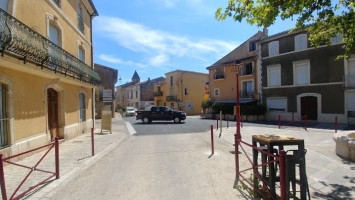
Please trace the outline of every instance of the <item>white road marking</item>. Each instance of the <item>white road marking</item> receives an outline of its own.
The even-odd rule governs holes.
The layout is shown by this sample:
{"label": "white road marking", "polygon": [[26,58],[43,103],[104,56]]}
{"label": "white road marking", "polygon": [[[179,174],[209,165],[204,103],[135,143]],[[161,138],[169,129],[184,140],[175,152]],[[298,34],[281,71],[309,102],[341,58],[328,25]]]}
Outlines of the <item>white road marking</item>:
{"label": "white road marking", "polygon": [[126,121],[125,123],[128,130],[131,136],[132,135],[133,135],[137,133],[136,131],[131,124],[131,123]]}

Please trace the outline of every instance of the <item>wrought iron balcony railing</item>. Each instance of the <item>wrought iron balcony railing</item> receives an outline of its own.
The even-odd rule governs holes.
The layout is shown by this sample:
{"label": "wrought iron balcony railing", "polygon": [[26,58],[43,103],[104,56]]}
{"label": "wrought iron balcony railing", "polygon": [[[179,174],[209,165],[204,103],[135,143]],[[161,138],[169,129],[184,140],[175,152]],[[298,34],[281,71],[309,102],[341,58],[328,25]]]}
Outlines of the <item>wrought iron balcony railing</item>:
{"label": "wrought iron balcony railing", "polygon": [[344,87],[347,88],[355,88],[355,75],[347,75],[349,76],[345,76],[343,77],[344,81]]}
{"label": "wrought iron balcony railing", "polygon": [[159,92],[154,92],[154,96],[156,97],[163,96],[163,92],[161,91],[157,91]]}
{"label": "wrought iron balcony railing", "polygon": [[28,61],[36,64],[42,69],[47,69],[70,77],[82,81],[97,85],[101,80],[98,74],[94,70],[84,63],[66,51],[18,20],[0,8],[0,52],[2,57],[5,52],[12,52],[8,55],[15,55],[20,57],[24,62]]}
{"label": "wrought iron balcony railing", "polygon": [[166,96],[166,101],[177,101],[177,96]]}
{"label": "wrought iron balcony railing", "polygon": [[254,98],[254,91],[243,90],[241,91],[240,92],[240,98]]}

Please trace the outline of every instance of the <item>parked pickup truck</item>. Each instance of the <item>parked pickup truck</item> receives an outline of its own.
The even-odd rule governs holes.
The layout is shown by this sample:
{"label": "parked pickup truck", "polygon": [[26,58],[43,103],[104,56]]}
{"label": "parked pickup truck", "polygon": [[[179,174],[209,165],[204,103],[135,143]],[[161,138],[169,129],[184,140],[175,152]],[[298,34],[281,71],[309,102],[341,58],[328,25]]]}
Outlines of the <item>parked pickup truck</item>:
{"label": "parked pickup truck", "polygon": [[180,123],[181,121],[186,119],[186,113],[180,111],[176,111],[171,109],[167,107],[161,106],[153,106],[149,109],[137,111],[136,112],[136,120],[142,120],[143,123],[151,123],[152,121],[161,120],[173,120],[175,124],[176,123]]}

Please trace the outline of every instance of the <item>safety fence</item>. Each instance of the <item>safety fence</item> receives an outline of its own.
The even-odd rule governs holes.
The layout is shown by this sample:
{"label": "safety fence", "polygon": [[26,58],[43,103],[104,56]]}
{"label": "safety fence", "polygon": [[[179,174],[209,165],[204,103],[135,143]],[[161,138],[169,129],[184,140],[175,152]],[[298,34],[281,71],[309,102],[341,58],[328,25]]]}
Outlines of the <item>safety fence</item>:
{"label": "safety fence", "polygon": [[[59,179],[59,141],[58,137],[56,137],[54,142],[22,153],[5,158],[3,158],[3,154],[0,153],[0,182],[1,186],[2,198],[4,200],[16,200],[22,197],[34,189],[43,184],[49,180],[54,177],[56,177],[56,179]],[[28,173],[15,190],[9,199],[7,198],[7,194],[5,181],[4,170],[4,163],[12,164],[13,165],[24,168],[29,169]],[[10,161],[11,159],[30,153],[48,147],[50,147],[34,166],[28,166],[20,164]],[[42,181],[30,187],[26,190],[16,196],[16,195],[21,188],[28,179],[32,173],[37,172],[35,171],[45,173],[50,175]],[[39,165],[48,154],[54,147],[55,151],[55,172],[53,172],[45,170],[38,168]]]}
{"label": "safety fence", "polygon": [[[236,176],[238,180],[242,179],[247,184],[256,192],[254,195],[257,193],[263,199],[279,199],[283,200],[287,199],[286,186],[286,162],[285,158],[286,154],[285,151],[281,150],[278,155],[275,155],[257,147],[247,143],[241,140],[236,138],[235,152],[236,166]],[[275,188],[271,188],[272,186],[268,184],[265,176],[259,173],[259,169],[267,166],[268,165],[276,165],[277,162],[280,168],[279,176],[280,182],[280,191],[276,193]],[[263,163],[257,164],[257,157],[253,157],[253,161],[247,152],[244,147],[244,146],[253,148],[251,150],[258,152],[252,154],[256,155],[259,153],[274,158],[269,161]],[[249,162],[251,167],[244,169],[240,170],[239,161],[239,146]],[[252,171],[253,175],[253,179],[251,180],[246,177],[246,171]],[[262,170],[264,174],[265,173],[263,168]],[[261,183],[261,185],[258,184]]]}

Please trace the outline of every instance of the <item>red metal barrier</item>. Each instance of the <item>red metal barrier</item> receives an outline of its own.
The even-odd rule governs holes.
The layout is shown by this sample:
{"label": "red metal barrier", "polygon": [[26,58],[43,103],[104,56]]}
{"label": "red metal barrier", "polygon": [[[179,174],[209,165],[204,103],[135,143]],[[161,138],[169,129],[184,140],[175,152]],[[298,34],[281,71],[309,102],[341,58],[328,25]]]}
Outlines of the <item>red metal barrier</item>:
{"label": "red metal barrier", "polygon": [[[273,163],[279,162],[280,164],[280,199],[282,200],[286,200],[287,196],[286,185],[286,166],[285,155],[286,155],[285,151],[281,150],[280,152],[280,156],[277,156],[245,142],[240,139],[235,139],[237,145],[237,142],[240,146],[244,154],[247,158],[252,167],[239,171],[239,167],[238,165],[237,168],[237,178],[241,177],[245,182],[249,185],[254,188],[254,192],[255,191],[260,195],[261,195],[263,199],[277,199],[277,197],[273,196],[271,190],[268,186],[267,182],[263,179],[258,170],[258,168]],[[251,159],[250,159],[249,155],[243,147],[242,144],[250,147],[268,156],[270,156],[274,158],[274,160],[269,161],[265,163],[258,164],[256,167]],[[248,178],[241,174],[249,170],[253,170],[254,176],[254,183],[251,183]],[[265,187],[263,188],[266,190],[267,194],[263,193],[258,187],[255,187],[255,182],[256,184],[255,178],[259,179]],[[236,154],[236,160],[239,166],[239,164],[239,156],[237,152]],[[238,150],[237,146],[235,149]]]}
{"label": "red metal barrier", "polygon": [[95,154],[94,147],[94,128],[91,128],[91,136],[92,150],[92,156],[96,155]]}
{"label": "red metal barrier", "polygon": [[211,149],[212,153],[211,153],[213,156],[214,152],[214,143],[213,130],[213,125],[211,125]]}
{"label": "red metal barrier", "polygon": [[[54,142],[51,143],[47,145],[40,147],[15,155],[6,158],[2,158],[3,156],[0,152],[0,181],[2,196],[3,200],[8,200],[7,196],[4,175],[4,167],[3,162],[4,162],[21,167],[29,169],[30,171],[25,177],[20,184],[15,190],[9,200],[13,200],[18,199],[22,197],[26,194],[40,185],[41,185],[46,182],[50,179],[54,177],[56,177],[56,179],[59,179],[59,146],[58,137],[56,137]],[[11,159],[28,153],[42,149],[48,147],[50,148],[46,151],[46,152],[33,167],[31,167],[19,164],[9,161]],[[39,183],[31,187],[17,196],[15,196],[16,194],[29,177],[35,171],[51,174],[50,176]],[[38,166],[45,157],[54,147],[55,151],[55,172],[52,172],[44,170],[37,168]]]}

